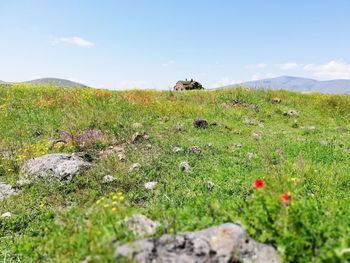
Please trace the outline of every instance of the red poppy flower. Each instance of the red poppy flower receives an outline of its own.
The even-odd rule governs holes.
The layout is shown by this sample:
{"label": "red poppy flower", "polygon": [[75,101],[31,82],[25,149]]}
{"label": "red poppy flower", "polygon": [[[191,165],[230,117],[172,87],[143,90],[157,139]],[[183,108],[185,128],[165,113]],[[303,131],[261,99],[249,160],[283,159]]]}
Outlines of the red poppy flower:
{"label": "red poppy flower", "polygon": [[280,199],[281,197],[281,201],[285,204],[289,204],[291,200],[291,194],[289,192],[285,192],[281,195]]}
{"label": "red poppy flower", "polygon": [[256,188],[263,188],[265,187],[265,183],[264,180],[260,179],[256,179],[253,184],[253,187]]}

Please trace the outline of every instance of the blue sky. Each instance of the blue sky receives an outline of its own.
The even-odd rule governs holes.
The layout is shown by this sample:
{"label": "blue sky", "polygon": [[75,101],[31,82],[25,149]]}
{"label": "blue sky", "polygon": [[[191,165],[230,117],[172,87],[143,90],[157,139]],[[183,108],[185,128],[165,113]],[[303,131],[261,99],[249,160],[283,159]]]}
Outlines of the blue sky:
{"label": "blue sky", "polygon": [[82,82],[89,85],[113,89],[140,88],[168,89],[179,79],[195,77],[209,88],[238,82],[284,75],[293,75],[321,79],[350,78],[350,0],[344,0],[216,0],[175,0],[117,0],[113,1],[83,0],[35,0],[0,0],[0,80],[9,81],[22,81],[42,77],[60,77]]}

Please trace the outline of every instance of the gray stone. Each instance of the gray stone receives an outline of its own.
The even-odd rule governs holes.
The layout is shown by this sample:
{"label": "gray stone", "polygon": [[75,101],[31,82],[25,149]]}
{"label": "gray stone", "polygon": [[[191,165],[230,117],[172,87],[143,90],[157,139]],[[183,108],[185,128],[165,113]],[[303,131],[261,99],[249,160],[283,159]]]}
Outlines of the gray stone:
{"label": "gray stone", "polygon": [[284,114],[282,115],[293,117],[299,117],[299,112],[297,110],[291,109],[282,113]]}
{"label": "gray stone", "polygon": [[159,238],[141,240],[131,243],[118,246],[115,251],[116,259],[119,260],[123,258],[143,263],[154,262],[186,262],[190,263],[194,262],[199,263],[216,262],[220,263],[223,262],[276,263],[281,261],[275,249],[271,246],[259,243],[249,237],[245,230],[238,225],[231,223],[227,223],[222,225],[212,227],[195,232],[172,235],[165,234]]}
{"label": "gray stone", "polygon": [[139,170],[141,167],[142,166],[138,163],[133,163],[130,168],[129,171]]}
{"label": "gray stone", "polygon": [[102,183],[109,183],[114,181],[115,179],[113,176],[109,175],[105,175],[102,179]]}
{"label": "gray stone", "polygon": [[252,133],[252,137],[258,140],[260,140],[262,137],[262,133],[260,132],[255,132],[257,131],[253,132]]}
{"label": "gray stone", "polygon": [[152,144],[146,144],[146,148],[149,149],[153,148],[152,147]]}
{"label": "gray stone", "polygon": [[192,146],[189,148],[189,152],[196,153],[194,154],[199,154],[201,152],[201,148],[198,146]]}
{"label": "gray stone", "polygon": [[327,141],[323,140],[321,140],[320,143],[322,145],[327,145],[329,143]]}
{"label": "gray stone", "polygon": [[179,166],[181,167],[179,168],[183,171],[187,171],[186,172],[190,170],[191,168],[191,167],[188,161],[182,161]]}
{"label": "gray stone", "polygon": [[144,136],[144,134],[139,132],[137,132],[133,134],[131,138],[131,142],[133,143],[137,143],[142,141]]}
{"label": "gray stone", "polygon": [[48,154],[43,156],[29,160],[23,165],[22,172],[29,178],[56,179],[62,181],[66,180],[70,180],[74,177],[83,173],[87,169],[91,168],[91,164],[85,161],[81,158],[73,155],[65,154]]}
{"label": "gray stone", "polygon": [[151,235],[155,234],[156,231],[159,226],[159,224],[153,221],[145,216],[141,214],[137,214],[125,220],[124,219],[124,223],[130,231],[134,234],[138,236],[143,237],[147,235]]}
{"label": "gray stone", "polygon": [[249,159],[252,159],[254,157],[254,153],[250,152],[247,153],[249,154],[247,154]]}
{"label": "gray stone", "polygon": [[208,181],[207,184],[207,188],[209,192],[212,192],[213,191],[215,187],[215,183],[211,182],[213,181]]}
{"label": "gray stone", "polygon": [[13,216],[12,215],[12,213],[8,212],[6,212],[2,214],[1,215],[0,217],[4,218],[9,217]]}
{"label": "gray stone", "polygon": [[179,147],[175,147],[171,150],[175,153],[177,153],[182,151],[182,148]]}
{"label": "gray stone", "polygon": [[10,185],[4,182],[0,182],[0,200],[7,198],[14,195],[18,193],[19,192]]}
{"label": "gray stone", "polygon": [[151,182],[146,182],[144,185],[144,187],[148,190],[152,190],[156,187],[158,183],[154,181],[149,181]]}

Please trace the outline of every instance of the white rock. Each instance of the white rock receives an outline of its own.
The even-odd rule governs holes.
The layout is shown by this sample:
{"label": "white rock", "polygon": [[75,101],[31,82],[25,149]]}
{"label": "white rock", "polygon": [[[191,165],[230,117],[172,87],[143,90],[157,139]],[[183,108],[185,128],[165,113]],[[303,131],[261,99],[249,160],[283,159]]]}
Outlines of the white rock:
{"label": "white rock", "polygon": [[182,161],[179,166],[181,167],[179,168],[183,171],[188,171],[192,168],[191,167],[188,161]]}
{"label": "white rock", "polygon": [[148,190],[152,190],[156,187],[158,183],[154,181],[150,181],[152,182],[146,182],[144,185],[144,187]]}
{"label": "white rock", "polygon": [[114,181],[115,179],[113,176],[109,175],[105,175],[102,179],[102,183],[109,183]]}
{"label": "white rock", "polygon": [[91,168],[91,164],[76,156],[67,154],[48,154],[43,156],[36,158],[30,160],[25,163],[22,169],[22,172],[29,177],[36,178],[48,179],[53,178],[59,180],[70,180],[77,175],[81,174],[84,171]]}
{"label": "white rock", "polygon": [[129,171],[137,170],[141,168],[141,165],[138,163],[133,163],[130,168]]}
{"label": "white rock", "polygon": [[8,212],[1,214],[0,218],[1,217],[3,218],[7,217],[11,217],[12,215],[12,213]]}
{"label": "white rock", "polygon": [[193,153],[198,154],[201,152],[201,148],[198,146],[191,146],[189,149],[189,151]]}
{"label": "white rock", "polygon": [[7,198],[16,194],[17,194],[18,191],[15,190],[17,189],[15,189],[10,185],[3,182],[0,182],[0,200],[3,199]]}
{"label": "white rock", "polygon": [[171,150],[175,153],[177,153],[182,151],[182,148],[179,147],[175,147]]}
{"label": "white rock", "polygon": [[327,145],[329,143],[327,141],[323,140],[321,140],[320,143],[322,145]]}

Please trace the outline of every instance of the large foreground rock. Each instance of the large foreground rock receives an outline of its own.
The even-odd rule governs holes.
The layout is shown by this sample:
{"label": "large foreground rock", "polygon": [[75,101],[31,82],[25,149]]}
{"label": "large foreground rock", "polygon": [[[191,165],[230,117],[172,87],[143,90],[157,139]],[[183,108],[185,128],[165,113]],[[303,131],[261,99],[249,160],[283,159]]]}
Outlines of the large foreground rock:
{"label": "large foreground rock", "polygon": [[90,163],[86,162],[81,158],[73,155],[65,154],[49,154],[32,159],[26,162],[22,170],[23,173],[30,178],[35,178],[49,179],[53,178],[61,181],[66,180],[71,180],[75,176],[80,174],[91,167]]}
{"label": "large foreground rock", "polygon": [[3,182],[0,182],[0,200],[7,198],[13,195],[17,194],[17,190],[15,189],[10,185]]}
{"label": "large foreground rock", "polygon": [[119,246],[116,249],[116,257],[118,261],[122,258],[144,263],[159,262],[199,263],[220,262],[274,263],[280,261],[276,251],[272,246],[262,244],[257,242],[249,237],[244,229],[236,224],[228,223],[222,225],[208,228],[197,232],[173,235],[164,235],[159,238],[140,240],[132,243]]}

